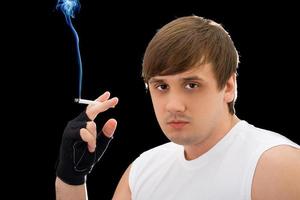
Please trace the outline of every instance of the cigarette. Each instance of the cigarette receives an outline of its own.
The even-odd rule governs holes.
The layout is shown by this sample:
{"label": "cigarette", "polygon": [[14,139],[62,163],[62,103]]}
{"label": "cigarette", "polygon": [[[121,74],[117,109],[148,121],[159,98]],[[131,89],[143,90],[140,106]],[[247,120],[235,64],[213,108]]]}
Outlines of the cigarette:
{"label": "cigarette", "polygon": [[75,101],[77,103],[83,104],[87,104],[90,105],[90,104],[94,105],[99,103],[101,102],[90,100],[78,98],[75,98],[74,102]]}

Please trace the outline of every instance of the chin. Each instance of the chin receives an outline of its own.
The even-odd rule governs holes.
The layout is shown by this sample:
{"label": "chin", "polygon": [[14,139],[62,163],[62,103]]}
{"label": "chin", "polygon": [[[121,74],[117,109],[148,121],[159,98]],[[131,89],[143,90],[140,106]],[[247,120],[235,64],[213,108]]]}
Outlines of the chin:
{"label": "chin", "polygon": [[194,139],[188,137],[184,137],[181,135],[178,136],[177,134],[176,136],[171,134],[172,135],[168,135],[166,134],[167,137],[170,141],[179,145],[189,145],[193,144],[194,140]]}

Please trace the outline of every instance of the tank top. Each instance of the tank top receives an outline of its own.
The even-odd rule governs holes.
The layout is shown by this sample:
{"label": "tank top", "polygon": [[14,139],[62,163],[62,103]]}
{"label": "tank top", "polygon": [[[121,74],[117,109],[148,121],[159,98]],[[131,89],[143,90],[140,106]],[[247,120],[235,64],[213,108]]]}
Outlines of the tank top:
{"label": "tank top", "polygon": [[251,191],[252,181],[257,163],[260,157],[266,150],[279,145],[289,145],[300,149],[300,146],[280,134],[270,131],[258,128],[242,120],[237,123],[223,138],[206,153],[195,159],[189,161],[185,159],[183,146],[170,142],[151,149],[141,154],[132,164],[129,176],[129,185],[132,196],[132,200],[228,200],[251,200]]}

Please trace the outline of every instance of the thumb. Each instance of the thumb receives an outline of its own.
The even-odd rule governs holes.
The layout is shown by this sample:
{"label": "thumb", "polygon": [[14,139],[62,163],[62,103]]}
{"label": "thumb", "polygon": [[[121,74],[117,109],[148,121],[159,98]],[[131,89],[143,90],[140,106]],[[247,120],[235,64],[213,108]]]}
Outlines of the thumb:
{"label": "thumb", "polygon": [[102,129],[103,132],[105,136],[111,138],[113,135],[116,129],[117,125],[117,121],[114,119],[109,119],[104,125]]}

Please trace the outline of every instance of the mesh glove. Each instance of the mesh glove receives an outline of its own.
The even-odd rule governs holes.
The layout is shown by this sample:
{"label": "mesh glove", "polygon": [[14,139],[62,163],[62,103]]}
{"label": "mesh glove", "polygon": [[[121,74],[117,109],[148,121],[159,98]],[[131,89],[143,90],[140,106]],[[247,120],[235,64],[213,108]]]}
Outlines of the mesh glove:
{"label": "mesh glove", "polygon": [[87,143],[82,140],[80,136],[80,128],[86,128],[87,122],[91,121],[88,117],[85,112],[83,112],[74,119],[68,122],[63,134],[60,149],[59,160],[58,165],[56,171],[56,175],[63,181],[68,184],[73,185],[79,185],[84,184],[86,180],[86,176],[91,172],[94,166],[101,158],[107,148],[109,144],[112,139],[105,136],[102,131],[97,134],[96,144],[96,148],[94,152],[89,152],[87,145]]}

